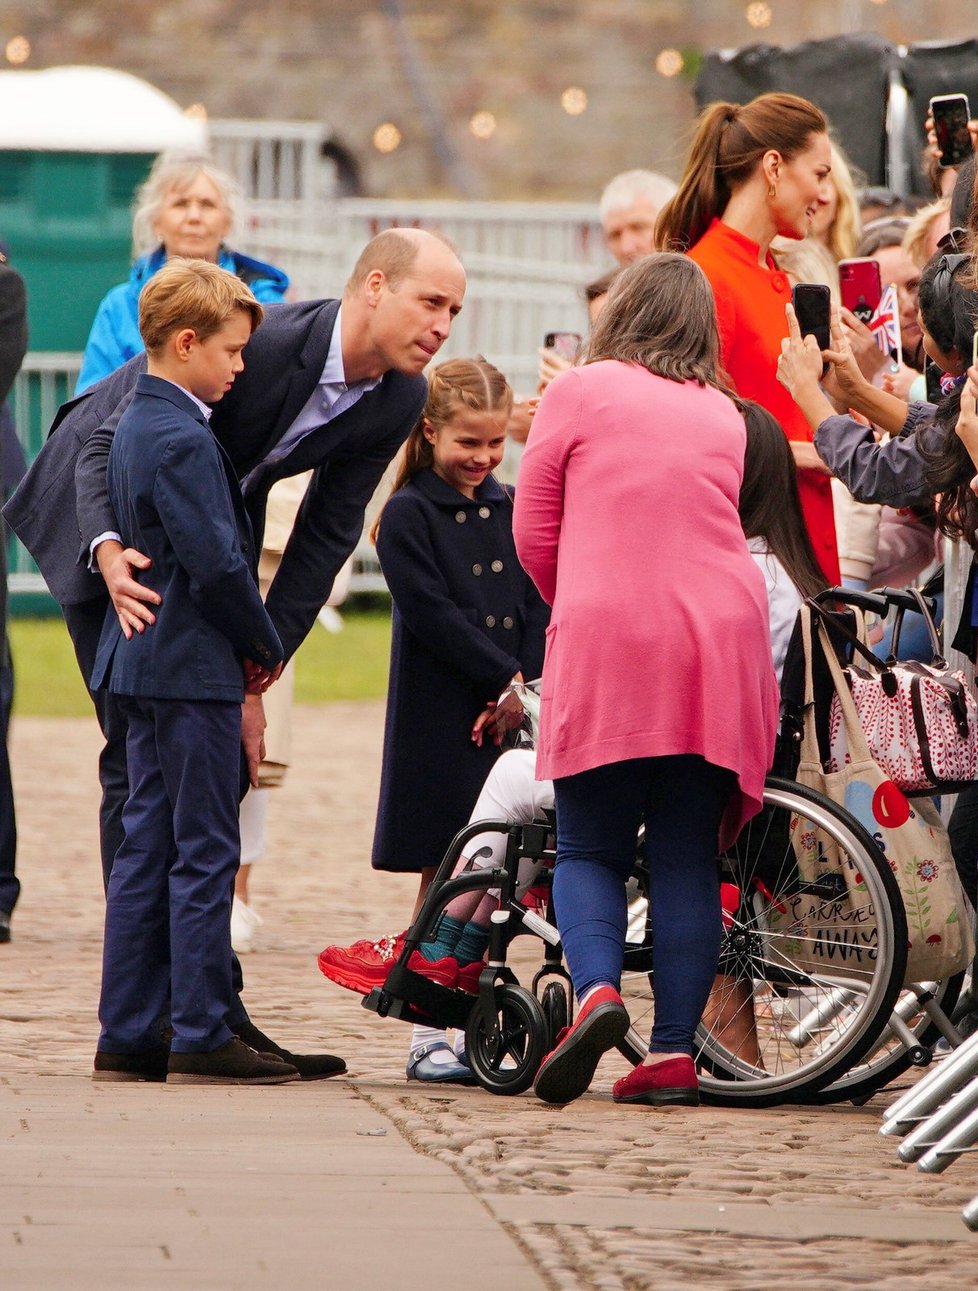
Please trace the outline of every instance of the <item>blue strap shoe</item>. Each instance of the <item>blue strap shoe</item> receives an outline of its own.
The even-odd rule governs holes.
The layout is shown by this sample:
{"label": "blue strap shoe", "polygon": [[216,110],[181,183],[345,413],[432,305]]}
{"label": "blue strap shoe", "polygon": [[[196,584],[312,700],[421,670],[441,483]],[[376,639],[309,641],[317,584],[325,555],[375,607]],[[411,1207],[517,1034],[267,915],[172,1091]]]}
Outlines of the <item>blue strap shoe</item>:
{"label": "blue strap shoe", "polygon": [[[450,1045],[444,1041],[438,1041],[414,1050],[409,1057],[406,1070],[407,1079],[430,1083],[455,1083],[469,1085],[476,1083],[471,1068],[454,1059],[454,1054]],[[452,1054],[453,1061],[441,1063],[433,1062],[430,1055],[437,1052],[447,1052]]]}

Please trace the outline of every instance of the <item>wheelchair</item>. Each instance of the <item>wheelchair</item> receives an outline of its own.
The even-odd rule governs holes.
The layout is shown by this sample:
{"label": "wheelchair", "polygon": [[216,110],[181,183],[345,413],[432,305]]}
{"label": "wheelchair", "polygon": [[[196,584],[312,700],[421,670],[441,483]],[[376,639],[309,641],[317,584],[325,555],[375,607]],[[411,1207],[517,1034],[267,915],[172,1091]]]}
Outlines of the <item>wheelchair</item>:
{"label": "wheelchair", "polygon": [[[736,908],[725,917],[716,986],[695,1039],[701,1098],[706,1103],[760,1107],[809,1100],[846,1074],[876,1047],[887,1027],[903,985],[906,956],[906,923],[895,879],[870,835],[833,802],[797,784],[772,777],[765,783],[763,812],[746,826],[735,846],[718,858],[723,879],[736,894]],[[555,851],[553,817],[531,822],[474,821],[457,835],[447,851],[386,981],[362,1000],[367,1010],[408,1022],[465,1029],[468,1062],[478,1083],[489,1092],[511,1096],[527,1090],[560,1029],[573,1021],[573,997],[548,896],[541,912],[527,907],[519,898],[521,861],[540,866],[534,884],[547,890]],[[458,895],[498,889],[499,906],[492,917],[487,958],[475,996],[436,984],[406,967],[413,950],[433,935],[440,914]],[[630,889],[630,911],[621,992],[632,1022],[620,1050],[633,1065],[644,1058],[654,1015],[653,949],[647,897],[647,863],[640,834]],[[506,835],[503,866],[454,874],[463,847],[484,832]],[[542,941],[542,959],[528,987],[521,985],[510,964],[512,942],[523,934]],[[799,881],[794,842],[811,832],[823,840],[826,858],[814,883]],[[847,873],[859,874],[858,901],[852,898]],[[744,1035],[750,1036],[750,1054],[744,1053]]]}

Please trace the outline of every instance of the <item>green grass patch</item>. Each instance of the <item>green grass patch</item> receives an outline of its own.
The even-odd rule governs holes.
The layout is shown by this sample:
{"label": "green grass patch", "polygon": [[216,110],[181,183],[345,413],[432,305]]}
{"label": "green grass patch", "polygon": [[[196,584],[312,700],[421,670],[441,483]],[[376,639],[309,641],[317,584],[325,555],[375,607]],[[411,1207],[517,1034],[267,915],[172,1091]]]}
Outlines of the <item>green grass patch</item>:
{"label": "green grass patch", "polygon": [[[344,614],[344,630],[335,635],[316,625],[296,655],[296,701],[305,704],[322,704],[339,700],[360,700],[382,698],[387,690],[390,638],[390,613],[386,609]],[[14,714],[24,716],[91,716],[92,706],[79,674],[67,629],[60,618],[14,619],[8,624],[16,678]]]}

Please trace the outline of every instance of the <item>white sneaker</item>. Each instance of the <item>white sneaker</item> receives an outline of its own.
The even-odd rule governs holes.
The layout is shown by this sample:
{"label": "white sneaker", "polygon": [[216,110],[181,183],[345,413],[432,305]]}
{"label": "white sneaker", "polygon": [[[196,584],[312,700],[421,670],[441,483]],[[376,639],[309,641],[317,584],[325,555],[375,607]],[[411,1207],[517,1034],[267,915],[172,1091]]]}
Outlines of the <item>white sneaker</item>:
{"label": "white sneaker", "polygon": [[264,923],[261,916],[251,907],[236,896],[233,899],[231,917],[231,942],[233,950],[238,954],[251,952],[254,948],[254,938],[255,930]]}

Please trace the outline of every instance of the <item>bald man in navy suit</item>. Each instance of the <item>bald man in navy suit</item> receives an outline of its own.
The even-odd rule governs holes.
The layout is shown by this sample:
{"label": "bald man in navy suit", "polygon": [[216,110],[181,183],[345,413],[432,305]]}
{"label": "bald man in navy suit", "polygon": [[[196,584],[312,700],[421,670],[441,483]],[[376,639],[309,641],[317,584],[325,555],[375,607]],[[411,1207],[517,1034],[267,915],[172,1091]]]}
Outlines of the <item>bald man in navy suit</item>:
{"label": "bald man in navy suit", "polygon": [[[341,299],[272,305],[244,352],[245,368],[229,394],[214,409],[211,426],[239,476],[257,544],[261,542],[267,493],[276,480],[312,469],[314,474],[265,604],[288,659],[310,630],[338,572],[362,534],[364,510],[385,469],[421,413],[427,393],[423,370],[447,339],[465,293],[465,273],[456,255],[443,239],[418,229],[388,230],[370,241],[357,261]],[[122,546],[105,482],[105,468],[114,429],[146,364],[140,355],[61,408],[42,451],[3,513],[30,552],[64,613],[86,685],[90,681],[107,600],[110,596],[125,632],[151,630],[157,596],[137,579],[146,554]],[[121,838],[121,811],[129,789],[125,769],[125,718],[113,696],[98,691],[92,695],[106,742],[99,762],[103,793],[100,826],[103,871],[106,881]],[[260,696],[245,698],[242,742],[249,767],[260,761],[264,718]],[[305,1078],[301,1055],[288,1055]],[[237,1031],[250,1044],[257,1037]]]}

